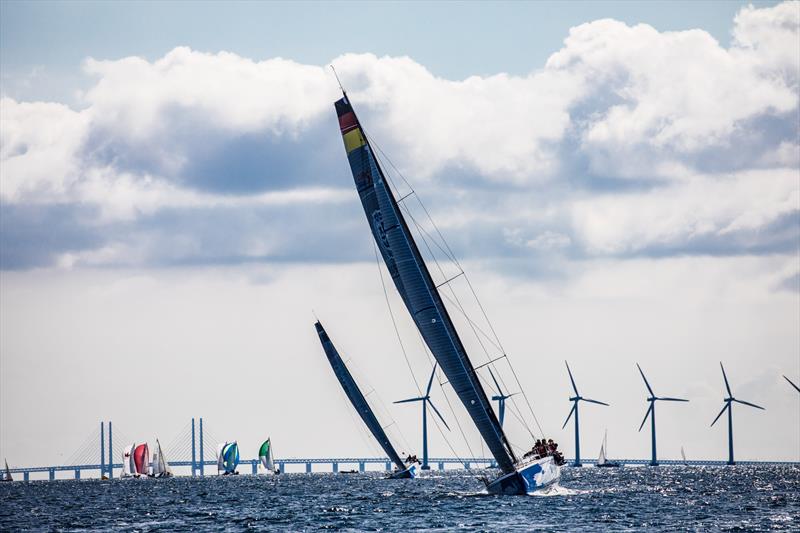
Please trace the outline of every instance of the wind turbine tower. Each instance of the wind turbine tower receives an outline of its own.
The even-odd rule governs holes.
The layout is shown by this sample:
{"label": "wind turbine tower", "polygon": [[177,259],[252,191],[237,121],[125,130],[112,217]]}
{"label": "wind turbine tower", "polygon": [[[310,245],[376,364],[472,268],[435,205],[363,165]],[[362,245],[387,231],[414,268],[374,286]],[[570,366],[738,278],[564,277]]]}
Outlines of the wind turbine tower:
{"label": "wind turbine tower", "polygon": [[643,379],[649,394],[647,400],[650,404],[645,416],[640,426],[639,430],[640,432],[649,416],[651,423],[651,459],[650,466],[657,466],[656,428],[655,415],[655,406],[657,401],[666,401],[687,402],[690,400],[670,397],[657,397],[654,393],[639,364],[637,362],[637,367]]}
{"label": "wind turbine tower", "polygon": [[732,405],[734,402],[753,407],[759,409],[764,410],[766,409],[755,404],[740,400],[733,397],[724,368],[720,361],[720,364],[728,396],[724,399],[725,405],[711,424],[712,427],[727,409],[728,421],[728,442],[729,454],[728,465],[735,465],[734,456],[732,421]]}
{"label": "wind turbine tower", "polygon": [[392,402],[396,404],[415,402],[422,402],[422,422],[423,444],[423,459],[421,469],[426,470],[430,469],[428,462],[428,446],[427,423],[427,407],[430,406],[448,430],[450,429],[442,416],[430,399],[430,393],[436,369],[437,364],[435,364],[432,371],[424,396],[418,397]]}
{"label": "wind turbine tower", "polygon": [[489,372],[494,382],[498,392],[498,394],[492,396],[492,401],[498,401],[498,416],[500,425],[502,428],[503,424],[505,411],[505,401],[515,395],[517,393],[508,394],[504,394],[490,367],[488,368]]}
{"label": "wind turbine tower", "polygon": [[565,362],[574,393],[574,396],[569,398],[569,401],[573,402],[573,405],[566,420],[562,426],[562,430],[566,426],[573,414],[574,414],[575,433],[575,459],[573,466],[578,467],[582,466],[581,462],[580,453],[579,422],[579,403],[582,401],[607,406],[610,404],[591,399],[582,397],[579,393],[567,362]]}

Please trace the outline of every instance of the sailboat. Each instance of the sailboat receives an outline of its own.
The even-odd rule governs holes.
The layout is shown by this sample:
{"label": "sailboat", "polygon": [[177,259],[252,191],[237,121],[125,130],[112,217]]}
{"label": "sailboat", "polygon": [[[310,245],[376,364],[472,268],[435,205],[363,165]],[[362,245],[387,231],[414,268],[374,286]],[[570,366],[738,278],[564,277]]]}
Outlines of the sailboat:
{"label": "sailboat", "polygon": [[600,451],[596,465],[598,467],[619,467],[620,463],[613,461],[609,461],[607,458],[607,431],[606,429]]}
{"label": "sailboat", "polygon": [[6,459],[5,461],[5,469],[3,473],[2,478],[0,481],[13,481],[13,477],[12,476]]}
{"label": "sailboat", "polygon": [[389,477],[393,479],[413,479],[416,475],[416,463],[406,465],[392,444],[373,411],[329,337],[321,323],[317,321],[315,326],[323,348],[330,364],[346,395],[370,432],[396,467]]}
{"label": "sailboat", "polygon": [[122,463],[123,469],[121,478],[134,478],[147,477],[149,468],[149,449],[147,443],[139,444],[134,443],[124,448]]}
{"label": "sailboat", "polygon": [[220,472],[224,475],[239,475],[235,468],[238,466],[240,459],[238,443],[235,441],[222,443],[218,446],[217,459],[218,473]]}
{"label": "sailboat", "polygon": [[444,303],[377,159],[344,89],[343,96],[335,105],[345,149],[356,187],[370,228],[393,282],[418,330],[456,393],[492,454],[501,473],[495,480],[485,480],[488,492],[494,494],[526,494],[555,483],[560,478],[560,469],[551,455],[541,458],[519,459],[506,436],[486,394]]}
{"label": "sailboat", "polygon": [[259,472],[266,474],[279,474],[280,470],[274,465],[272,447],[270,438],[268,438],[261,446],[259,450]]}
{"label": "sailboat", "polygon": [[156,438],[157,446],[153,454],[150,472],[151,477],[165,478],[172,477],[173,474],[164,454],[159,442]]}
{"label": "sailboat", "polygon": [[682,458],[684,465],[688,465],[687,459],[685,453],[684,448],[682,445],[680,450]]}

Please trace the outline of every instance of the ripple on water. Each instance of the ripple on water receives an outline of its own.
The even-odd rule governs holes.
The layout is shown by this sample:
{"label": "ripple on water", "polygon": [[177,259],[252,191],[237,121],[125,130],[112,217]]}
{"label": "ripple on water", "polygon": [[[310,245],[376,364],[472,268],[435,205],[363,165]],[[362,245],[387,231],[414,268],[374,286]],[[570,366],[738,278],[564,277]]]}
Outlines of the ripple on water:
{"label": "ripple on water", "polygon": [[623,468],[612,471],[589,468],[564,470],[560,484],[529,497],[500,497],[487,494],[477,472],[439,472],[412,480],[384,480],[377,472],[363,475],[287,474],[272,478],[245,476],[221,478],[153,480],[137,482],[89,480],[0,484],[0,531],[39,530],[88,531],[188,531],[206,529],[233,531],[258,530],[308,531],[321,529],[358,531],[373,530],[473,530],[511,532],[536,530],[557,531],[647,530],[652,531],[796,531],[800,529],[800,469],[796,467],[735,467],[715,468],[669,467],[649,468]]}

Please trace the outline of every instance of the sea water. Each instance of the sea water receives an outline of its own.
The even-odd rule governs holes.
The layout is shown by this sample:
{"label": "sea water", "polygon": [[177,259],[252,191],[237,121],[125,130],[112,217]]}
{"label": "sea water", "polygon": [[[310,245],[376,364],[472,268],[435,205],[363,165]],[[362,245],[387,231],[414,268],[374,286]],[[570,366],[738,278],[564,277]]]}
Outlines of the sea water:
{"label": "sea water", "polygon": [[100,481],[96,480],[16,482],[0,484],[0,530],[122,531],[259,530],[295,531],[332,530],[363,531],[452,530],[477,531],[800,531],[800,468],[789,466],[680,467],[665,466],[610,469],[565,468],[559,485],[543,493],[526,496],[493,496],[486,494],[480,477],[489,471],[427,471],[415,480],[385,480],[380,473],[352,474],[287,474],[265,477],[245,475],[220,477]]}

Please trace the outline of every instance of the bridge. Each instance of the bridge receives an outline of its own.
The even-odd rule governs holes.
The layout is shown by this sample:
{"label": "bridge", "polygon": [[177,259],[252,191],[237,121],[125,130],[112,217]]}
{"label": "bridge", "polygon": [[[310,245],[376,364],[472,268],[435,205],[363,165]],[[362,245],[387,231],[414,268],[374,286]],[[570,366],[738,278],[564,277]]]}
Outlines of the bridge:
{"label": "bridge", "polygon": [[[122,457],[122,450],[113,443],[114,429],[111,422],[101,423],[99,430],[94,431],[79,449],[71,456],[72,460],[66,465],[18,467],[8,469],[13,474],[22,474],[24,481],[30,481],[31,473],[47,473],[49,481],[56,480],[56,472],[72,472],[74,479],[81,479],[83,473],[97,473],[99,477],[113,478],[122,467],[122,463],[114,463],[113,456]],[[213,451],[206,450],[204,443],[206,435],[211,436],[213,442],[221,442],[203,428],[203,419],[199,418],[199,432],[194,417],[172,442],[163,449],[171,467],[188,467],[191,477],[204,476],[207,466],[216,474],[217,461]],[[282,472],[287,472],[287,466],[298,467],[300,472],[314,473],[314,465],[325,465],[325,471],[338,473],[342,464],[360,472],[367,472],[367,465],[381,465],[385,471],[391,471],[393,466],[390,460],[384,457],[329,457],[325,458],[278,458],[274,460]],[[477,468],[487,468],[495,466],[493,458],[430,458],[429,463],[438,470],[445,470],[448,465],[466,469]],[[658,464],[666,466],[726,466],[727,460],[661,460]],[[800,466],[800,462],[784,461],[737,461],[737,465],[775,465]],[[613,459],[619,464],[629,466],[639,466],[650,465],[650,459]],[[239,462],[244,471],[249,464],[251,474],[257,474],[259,459],[247,459]],[[117,430],[117,435],[124,443],[133,442]],[[584,464],[596,465],[596,459],[582,460]],[[567,467],[572,460],[567,458]],[[106,427],[108,438],[106,442]]]}

